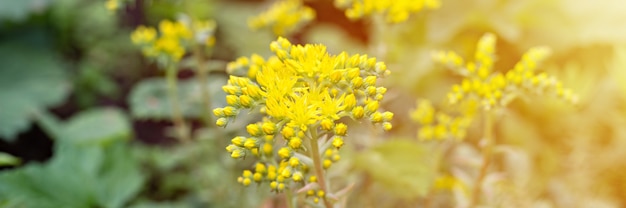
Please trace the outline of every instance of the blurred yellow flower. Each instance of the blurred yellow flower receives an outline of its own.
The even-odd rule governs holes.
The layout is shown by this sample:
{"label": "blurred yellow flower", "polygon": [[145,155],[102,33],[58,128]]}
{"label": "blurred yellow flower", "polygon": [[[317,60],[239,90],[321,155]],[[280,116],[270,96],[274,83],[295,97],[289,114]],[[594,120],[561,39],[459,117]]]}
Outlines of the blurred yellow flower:
{"label": "blurred yellow flower", "polygon": [[435,9],[439,8],[441,4],[439,0],[335,0],[335,5],[340,8],[346,10],[345,15],[351,19],[357,19],[376,14],[384,15],[387,22],[392,23],[398,23],[406,21],[412,13],[417,13],[425,9]]}
{"label": "blurred yellow flower", "polygon": [[267,27],[271,28],[274,34],[278,36],[282,36],[287,35],[298,30],[299,28],[315,19],[316,14],[313,9],[303,4],[302,0],[279,0],[272,5],[268,10],[256,16],[249,19],[248,23],[250,28],[255,29],[265,28]]}

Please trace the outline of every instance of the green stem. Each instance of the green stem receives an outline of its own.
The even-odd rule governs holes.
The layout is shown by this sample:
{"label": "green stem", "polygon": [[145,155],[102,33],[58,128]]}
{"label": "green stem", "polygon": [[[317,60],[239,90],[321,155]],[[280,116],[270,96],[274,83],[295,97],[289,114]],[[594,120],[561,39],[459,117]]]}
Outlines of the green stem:
{"label": "green stem", "polygon": [[194,56],[197,62],[197,73],[198,83],[199,83],[202,102],[203,115],[202,115],[205,126],[210,127],[214,125],[212,125],[211,116],[212,112],[211,111],[211,102],[210,95],[207,88],[208,80],[208,74],[209,72],[202,55],[202,45],[197,45],[194,50]]}
{"label": "green stem", "polygon": [[285,199],[288,208],[294,208],[293,199],[293,194],[292,190],[288,188],[288,190],[287,188],[285,192],[286,194],[286,201]]}
{"label": "green stem", "polygon": [[478,176],[476,180],[474,189],[473,194],[472,203],[471,207],[475,207],[480,204],[480,199],[482,195],[482,184],[487,174],[488,169],[492,161],[491,162],[492,151],[494,143],[493,138],[493,119],[490,110],[484,110],[483,117],[484,121],[483,124],[484,146],[481,152],[484,160],[482,165]]}
{"label": "green stem", "polygon": [[[311,137],[309,140],[311,148],[312,157],[314,165],[315,171],[320,188],[325,194],[326,195],[328,194],[328,190],[326,181],[325,176],[323,170],[320,151],[319,147],[318,142],[319,137],[316,129],[313,129],[309,132],[311,132]],[[331,208],[333,207],[331,203],[325,197],[321,200],[323,200],[326,208]]]}
{"label": "green stem", "polygon": [[184,142],[189,141],[189,136],[187,127],[183,117],[181,111],[178,100],[177,77],[177,71],[176,67],[172,65],[166,69],[166,77],[169,96],[171,107],[171,119],[175,126],[176,131],[177,135],[177,138]]}

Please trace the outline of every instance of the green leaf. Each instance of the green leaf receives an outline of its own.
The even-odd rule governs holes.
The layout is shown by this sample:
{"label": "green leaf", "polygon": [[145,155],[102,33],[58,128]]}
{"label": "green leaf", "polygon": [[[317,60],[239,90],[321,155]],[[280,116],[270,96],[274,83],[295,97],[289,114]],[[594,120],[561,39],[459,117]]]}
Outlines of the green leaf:
{"label": "green leaf", "polygon": [[64,100],[70,89],[70,83],[59,60],[55,59],[55,54],[50,51],[40,48],[36,48],[18,44],[13,44],[9,43],[0,45],[0,82],[0,101],[0,138],[10,141],[14,139],[18,133],[28,128],[34,114],[44,110],[48,107],[58,104]]}
{"label": "green leaf", "polygon": [[13,204],[25,207],[123,207],[131,198],[137,194],[141,187],[145,178],[140,171],[139,165],[126,143],[118,141],[111,145],[105,146],[81,146],[65,143],[59,144],[55,150],[56,154],[50,162],[45,164],[29,164],[25,167],[0,173],[0,201],[5,200],[9,204]]}
{"label": "green leaf", "polygon": [[432,184],[436,175],[436,170],[438,158],[424,146],[408,140],[392,140],[361,153],[356,158],[354,164],[356,168],[365,172],[371,176],[375,182],[381,184],[383,188],[400,198],[413,198],[426,195]]}
{"label": "green leaf", "polygon": [[8,0],[6,1],[2,1],[2,5],[0,7],[0,23],[7,20],[17,22],[23,21],[29,16],[33,13],[40,12],[44,11],[47,7],[50,1],[51,0]]}
{"label": "green leaf", "polygon": [[[134,118],[143,119],[149,119],[166,120],[170,119],[171,113],[171,107],[166,80],[162,78],[151,78],[143,81],[133,88],[129,96],[129,100],[131,112]],[[178,81],[178,101],[184,117],[191,118],[200,118],[202,114],[202,99],[200,86],[194,78],[190,80],[182,81]],[[224,78],[216,77],[210,77],[206,86],[209,90],[210,98],[222,98],[225,96],[218,96],[221,91],[221,87],[225,82]],[[224,103],[215,104],[217,100],[212,100],[215,106],[220,106]]]}
{"label": "green leaf", "polygon": [[104,108],[85,111],[73,117],[63,125],[63,132],[61,132],[61,139],[67,142],[78,144],[92,143],[95,144],[106,144],[118,140],[126,140],[130,138],[132,131],[127,117],[119,110],[111,108]]}
{"label": "green leaf", "polygon": [[14,156],[7,153],[1,152],[0,153],[0,166],[12,166],[17,165],[21,163],[21,160],[18,158]]}

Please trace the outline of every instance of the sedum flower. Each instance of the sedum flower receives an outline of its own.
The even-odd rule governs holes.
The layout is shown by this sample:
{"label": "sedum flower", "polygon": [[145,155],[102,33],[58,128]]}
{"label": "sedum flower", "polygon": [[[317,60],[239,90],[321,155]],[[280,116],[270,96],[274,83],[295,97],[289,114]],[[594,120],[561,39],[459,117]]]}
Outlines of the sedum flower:
{"label": "sedum flower", "polygon": [[[310,156],[311,145],[319,145],[320,160],[324,169],[330,168],[332,164],[340,159],[338,151],[344,144],[344,139],[349,133],[347,124],[339,121],[343,118],[368,119],[373,123],[382,125],[385,130],[390,130],[393,113],[379,111],[380,102],[386,92],[386,88],[378,86],[378,80],[390,74],[385,64],[365,55],[349,55],[345,52],[338,55],[328,54],[325,46],[312,44],[302,45],[293,45],[286,39],[281,37],[270,44],[270,48],[275,55],[266,59],[255,54],[250,57],[242,57],[228,64],[228,71],[242,76],[232,75],[223,89],[227,95],[228,105],[214,110],[214,114],[219,117],[217,125],[224,126],[242,110],[263,115],[262,121],[248,125],[246,129],[250,137],[237,136],[226,149],[235,158],[253,155],[269,171],[261,173],[261,179],[252,181],[268,182],[272,191],[281,191],[285,188],[316,182],[317,178],[309,169],[313,166]],[[254,145],[245,145],[248,140],[254,141]],[[277,174],[271,174],[273,168]]]}
{"label": "sedum flower", "polygon": [[465,137],[467,129],[471,123],[473,116],[470,114],[464,113],[458,117],[454,117],[443,112],[437,112],[429,100],[419,100],[416,109],[410,113],[411,118],[421,126],[418,132],[418,138],[421,140],[430,140],[435,139],[439,140],[451,138],[461,140]]}
{"label": "sedum flower", "polygon": [[272,5],[268,10],[256,16],[249,19],[248,23],[249,27],[256,30],[257,29],[269,27],[277,36],[282,36],[287,35],[299,29],[299,28],[315,19],[316,14],[313,9],[303,4],[302,0],[279,0]]}
{"label": "sedum flower", "polygon": [[215,43],[214,33],[216,25],[214,21],[210,20],[204,21],[189,21],[182,17],[179,21],[164,20],[160,22],[158,28],[139,26],[131,35],[131,39],[134,44],[140,46],[144,55],[155,60],[166,63],[177,63],[185,54],[188,48],[193,44],[206,45],[210,47]]}
{"label": "sedum flower", "polygon": [[465,101],[473,100],[478,101],[484,109],[490,109],[497,106],[504,106],[517,95],[525,93],[544,94],[550,94],[569,102],[574,103],[577,101],[577,97],[568,89],[563,88],[562,84],[555,77],[549,76],[545,73],[536,73],[537,65],[549,56],[550,50],[546,47],[536,47],[532,48],[525,53],[520,61],[510,70],[503,74],[499,72],[494,72],[495,49],[496,37],[492,33],[487,33],[479,40],[475,54],[474,61],[466,63],[463,58],[453,52],[438,52],[434,54],[434,59],[439,62],[445,64],[453,70],[464,77],[463,81],[459,84],[454,85],[448,95],[449,101],[453,104]]}
{"label": "sedum flower", "polygon": [[435,9],[439,8],[441,4],[439,0],[334,0],[335,4],[338,8],[345,9],[345,15],[350,19],[360,19],[364,17],[376,14],[380,14],[385,16],[385,20],[390,23],[398,23],[406,21],[412,13],[417,13],[424,9]]}

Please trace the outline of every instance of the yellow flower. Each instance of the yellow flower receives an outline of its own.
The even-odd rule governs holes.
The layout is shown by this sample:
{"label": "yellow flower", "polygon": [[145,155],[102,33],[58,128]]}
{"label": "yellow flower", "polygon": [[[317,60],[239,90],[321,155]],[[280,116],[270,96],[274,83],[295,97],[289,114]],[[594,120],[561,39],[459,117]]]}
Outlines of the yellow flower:
{"label": "yellow flower", "polygon": [[278,36],[287,35],[297,30],[304,25],[312,21],[315,17],[315,11],[311,8],[303,5],[302,0],[280,0],[275,3],[266,11],[255,17],[249,19],[248,24],[252,29],[258,29],[267,27],[271,27],[272,31]]}
{"label": "yellow flower", "polygon": [[536,74],[535,70],[540,62],[547,58],[550,53],[549,49],[545,47],[538,47],[532,48],[524,54],[521,61],[516,64],[512,70],[502,74],[493,70],[495,54],[496,35],[488,33],[481,37],[478,43],[473,62],[464,63],[462,58],[453,52],[436,52],[433,57],[436,61],[448,65],[452,70],[465,77],[461,84],[454,85],[448,94],[449,102],[453,104],[477,99],[484,109],[490,109],[496,106],[505,106],[514,96],[524,93],[544,93],[551,94],[564,99],[569,102],[576,102],[576,96],[570,94],[567,96],[562,96],[563,89],[560,82],[553,77],[550,77],[543,73]]}
{"label": "yellow flower", "polygon": [[119,6],[119,1],[117,0],[107,0],[105,4],[105,7],[110,11],[114,11],[118,9],[120,5]]}
{"label": "yellow flower", "polygon": [[[268,181],[273,190],[279,191],[291,185],[302,184],[290,182],[303,182],[312,159],[308,157],[311,148],[304,145],[323,143],[331,137],[330,145],[319,148],[328,153],[323,156],[323,168],[328,168],[341,158],[337,152],[344,144],[343,136],[347,134],[348,125],[334,122],[345,117],[357,119],[366,118],[376,125],[381,124],[383,129],[390,130],[393,112],[379,112],[380,101],[388,89],[378,86],[379,79],[390,74],[385,65],[366,55],[349,55],[345,52],[338,55],[329,54],[324,45],[293,45],[285,38],[279,38],[269,45],[274,56],[265,59],[257,55],[239,58],[227,66],[229,72],[240,74],[231,76],[226,85],[222,87],[226,95],[227,106],[215,109],[213,113],[226,123],[244,109],[252,113],[260,113],[263,117],[261,122],[251,123],[245,127],[250,137],[234,137],[229,152],[237,151],[237,158],[243,157],[245,153],[250,153],[264,162],[273,161],[280,161],[279,167],[273,172],[270,165],[262,180],[255,176],[254,181]],[[277,143],[275,138],[278,131],[283,139]],[[321,136],[320,131],[330,136]],[[273,147],[279,148],[275,153]]]}
{"label": "yellow flower", "polygon": [[417,13],[424,9],[436,9],[440,7],[440,0],[335,0],[335,4],[338,8],[346,9],[345,14],[349,19],[359,19],[369,15],[380,14],[384,14],[387,22],[392,23],[399,23],[407,20],[412,13]]}

